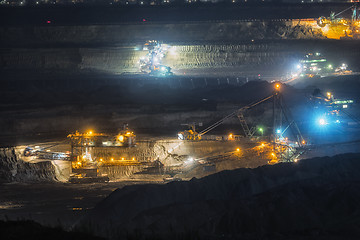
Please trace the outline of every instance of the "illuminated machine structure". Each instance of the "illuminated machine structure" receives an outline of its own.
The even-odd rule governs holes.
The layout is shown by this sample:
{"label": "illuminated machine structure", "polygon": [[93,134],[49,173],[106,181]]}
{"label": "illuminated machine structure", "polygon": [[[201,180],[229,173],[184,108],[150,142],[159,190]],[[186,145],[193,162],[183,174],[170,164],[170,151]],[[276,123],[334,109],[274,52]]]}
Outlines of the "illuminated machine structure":
{"label": "illuminated machine structure", "polygon": [[99,173],[99,168],[103,166],[131,166],[140,165],[140,163],[133,157],[126,155],[126,148],[136,147],[136,135],[125,125],[123,130],[122,130],[116,135],[112,135],[90,131],[83,133],[77,132],[73,134],[69,134],[68,137],[70,139],[71,149],[70,158],[71,160],[73,176],[71,176],[70,181],[74,183],[83,182],[105,182],[109,181],[108,176]]}
{"label": "illuminated machine structure", "polygon": [[345,110],[350,109],[354,101],[352,100],[347,100],[335,99],[332,93],[328,92],[324,96],[319,89],[315,89],[315,90],[310,100],[312,101],[313,105],[315,121],[316,121],[317,125],[324,126],[332,125],[347,124],[345,120],[344,113],[348,117],[354,120],[357,119]]}
{"label": "illuminated machine structure", "polygon": [[[201,136],[200,134],[196,132],[196,123],[193,123],[189,124],[181,124],[189,127],[189,129],[178,133],[178,139],[183,140],[201,140]],[[202,124],[199,124],[199,126],[202,126]]]}
{"label": "illuminated machine structure", "polygon": [[[252,139],[257,130],[261,133],[261,138],[263,139],[264,128],[255,129],[257,128],[255,126],[249,127],[244,116],[246,111],[265,102],[272,100],[273,121],[273,126],[269,127],[273,130],[268,138],[272,149],[269,163],[271,164],[279,162],[287,162],[296,161],[297,158],[306,151],[306,143],[296,123],[292,117],[290,110],[286,106],[281,93],[281,83],[275,83],[274,86],[275,89],[273,94],[256,102],[243,107],[233,112],[200,132],[196,132],[194,124],[190,125],[191,129],[187,131],[178,133],[178,138],[182,140],[200,140],[202,136],[222,124],[228,119],[237,116],[242,127],[245,137]],[[235,140],[236,136],[231,134],[225,140]],[[263,146],[270,145],[262,143]],[[253,140],[258,140],[258,138]]]}
{"label": "illuminated machine structure", "polygon": [[333,68],[332,64],[329,64],[326,58],[321,55],[321,54],[317,52],[318,53],[310,53],[306,54],[304,58],[300,60],[300,64],[298,66],[299,71],[300,69],[300,74],[313,75],[324,73],[329,73],[333,72]]}
{"label": "illuminated machine structure", "polygon": [[169,51],[169,46],[165,44],[161,44],[161,43],[155,40],[152,40],[148,41],[143,45],[142,50],[148,51],[148,54],[145,56],[140,58],[139,63],[141,72],[149,74],[153,76],[162,76],[164,77],[173,75],[169,66],[164,66],[166,65],[161,64],[162,59],[166,56],[168,49]]}
{"label": "illuminated machine structure", "polygon": [[70,159],[70,155],[69,152],[53,152],[48,149],[56,145],[57,144],[53,145],[52,145],[45,147],[36,146],[32,147],[28,146],[24,149],[23,154],[24,157],[30,157],[34,159],[43,160],[66,160],[66,161]]}
{"label": "illuminated machine structure", "polygon": [[[332,38],[349,39],[360,39],[360,24],[358,12],[357,5],[354,5],[336,14],[333,11],[330,15],[330,17],[320,17],[317,21],[318,26],[322,28],[327,31],[328,35]],[[345,19],[347,18],[338,18],[338,16],[351,9],[352,10],[352,14],[351,18]]]}
{"label": "illuminated machine structure", "polygon": [[343,74],[351,74],[352,72],[349,68],[348,70],[348,65],[344,63],[343,63],[339,66],[335,68],[333,64],[326,59],[321,53],[317,52],[315,53],[309,53],[304,56],[299,62],[296,67],[296,70],[293,76],[298,76],[302,77],[306,76],[308,77],[321,76]]}

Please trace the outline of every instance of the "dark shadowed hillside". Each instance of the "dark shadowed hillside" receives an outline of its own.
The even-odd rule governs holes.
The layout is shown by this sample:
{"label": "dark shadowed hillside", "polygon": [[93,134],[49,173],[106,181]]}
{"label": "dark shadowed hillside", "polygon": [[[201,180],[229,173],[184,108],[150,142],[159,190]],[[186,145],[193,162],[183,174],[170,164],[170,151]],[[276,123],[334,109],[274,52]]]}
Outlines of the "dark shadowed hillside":
{"label": "dark shadowed hillside", "polygon": [[332,157],[315,158],[294,163],[265,166],[254,169],[240,169],[222,172],[200,179],[194,179],[188,182],[174,182],[164,185],[153,185],[131,186],[118,189],[102,202],[85,218],[77,226],[90,226],[95,233],[104,236],[112,236],[116,238],[124,236],[151,237],[162,239],[231,239],[355,239],[360,236],[359,180],[360,160],[360,154],[345,154]]}

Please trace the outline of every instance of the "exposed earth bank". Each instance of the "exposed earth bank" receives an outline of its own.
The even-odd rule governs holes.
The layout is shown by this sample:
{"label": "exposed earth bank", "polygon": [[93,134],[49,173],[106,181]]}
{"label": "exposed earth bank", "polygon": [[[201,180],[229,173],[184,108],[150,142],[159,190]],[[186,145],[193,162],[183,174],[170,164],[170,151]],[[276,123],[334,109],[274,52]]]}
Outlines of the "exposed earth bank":
{"label": "exposed earth bank", "polygon": [[239,169],[222,172],[199,179],[193,179],[188,182],[174,182],[164,185],[150,185],[128,186],[117,190],[96,206],[94,210],[76,225],[80,228],[88,228],[98,235],[110,237],[111,239],[132,236],[138,238],[155,237],[159,239],[177,238],[182,239],[235,239],[239,238],[252,239],[264,238],[271,239],[355,239],[360,236],[359,225],[359,187],[360,154],[343,154],[331,158],[327,157],[304,160],[296,163],[285,163],[272,166],[265,166],[254,169]]}

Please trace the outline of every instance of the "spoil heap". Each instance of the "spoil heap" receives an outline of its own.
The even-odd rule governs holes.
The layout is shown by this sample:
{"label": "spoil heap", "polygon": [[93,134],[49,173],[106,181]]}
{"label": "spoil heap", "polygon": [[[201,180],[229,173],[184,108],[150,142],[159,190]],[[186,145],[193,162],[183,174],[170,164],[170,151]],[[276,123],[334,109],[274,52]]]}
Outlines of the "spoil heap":
{"label": "spoil heap", "polygon": [[285,163],[272,166],[265,166],[254,169],[240,169],[222,172],[200,179],[194,179],[188,182],[174,182],[163,185],[141,185],[125,187],[114,192],[97,206],[92,212],[76,226],[91,226],[91,230],[100,235],[112,238],[120,238],[126,236],[133,236],[137,239],[152,237],[159,239],[193,239],[235,239],[239,238],[254,239],[289,239],[289,237],[299,239],[342,239],[360,236],[359,211],[360,194],[359,187],[360,154],[346,154],[333,157],[327,157],[304,160],[296,163]]}

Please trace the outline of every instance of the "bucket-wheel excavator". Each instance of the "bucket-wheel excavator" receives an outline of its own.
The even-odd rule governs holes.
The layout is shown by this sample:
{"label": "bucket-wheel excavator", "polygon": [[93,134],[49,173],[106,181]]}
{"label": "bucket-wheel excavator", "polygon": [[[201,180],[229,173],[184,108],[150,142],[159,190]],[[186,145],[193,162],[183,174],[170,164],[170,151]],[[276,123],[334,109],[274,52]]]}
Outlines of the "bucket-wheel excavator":
{"label": "bucket-wheel excavator", "polygon": [[[298,158],[301,154],[305,152],[305,147],[306,143],[297,125],[292,116],[290,111],[286,106],[281,93],[281,84],[276,82],[274,86],[275,90],[271,95],[260,100],[245,106],[233,112],[206,128],[199,133],[195,131],[195,126],[191,125],[193,128],[185,132],[178,133],[179,139],[186,140],[200,140],[203,135],[209,132],[222,124],[227,120],[235,116],[237,116],[242,127],[245,137],[252,138],[256,132],[256,128],[253,126],[249,127],[244,116],[247,110],[249,110],[265,102],[272,100],[273,120],[272,133],[270,137],[270,141],[273,149],[273,157],[270,163],[275,163],[281,161],[293,161]],[[282,136],[290,129],[293,140],[292,141]]]}
{"label": "bucket-wheel excavator", "polygon": [[[350,39],[360,39],[360,23],[357,5],[356,4],[338,13],[332,12],[329,17],[322,16],[318,18],[317,23],[319,27],[324,28],[328,28],[326,30],[331,38]],[[342,14],[348,10],[352,10],[352,14],[351,18],[338,17]]]}

